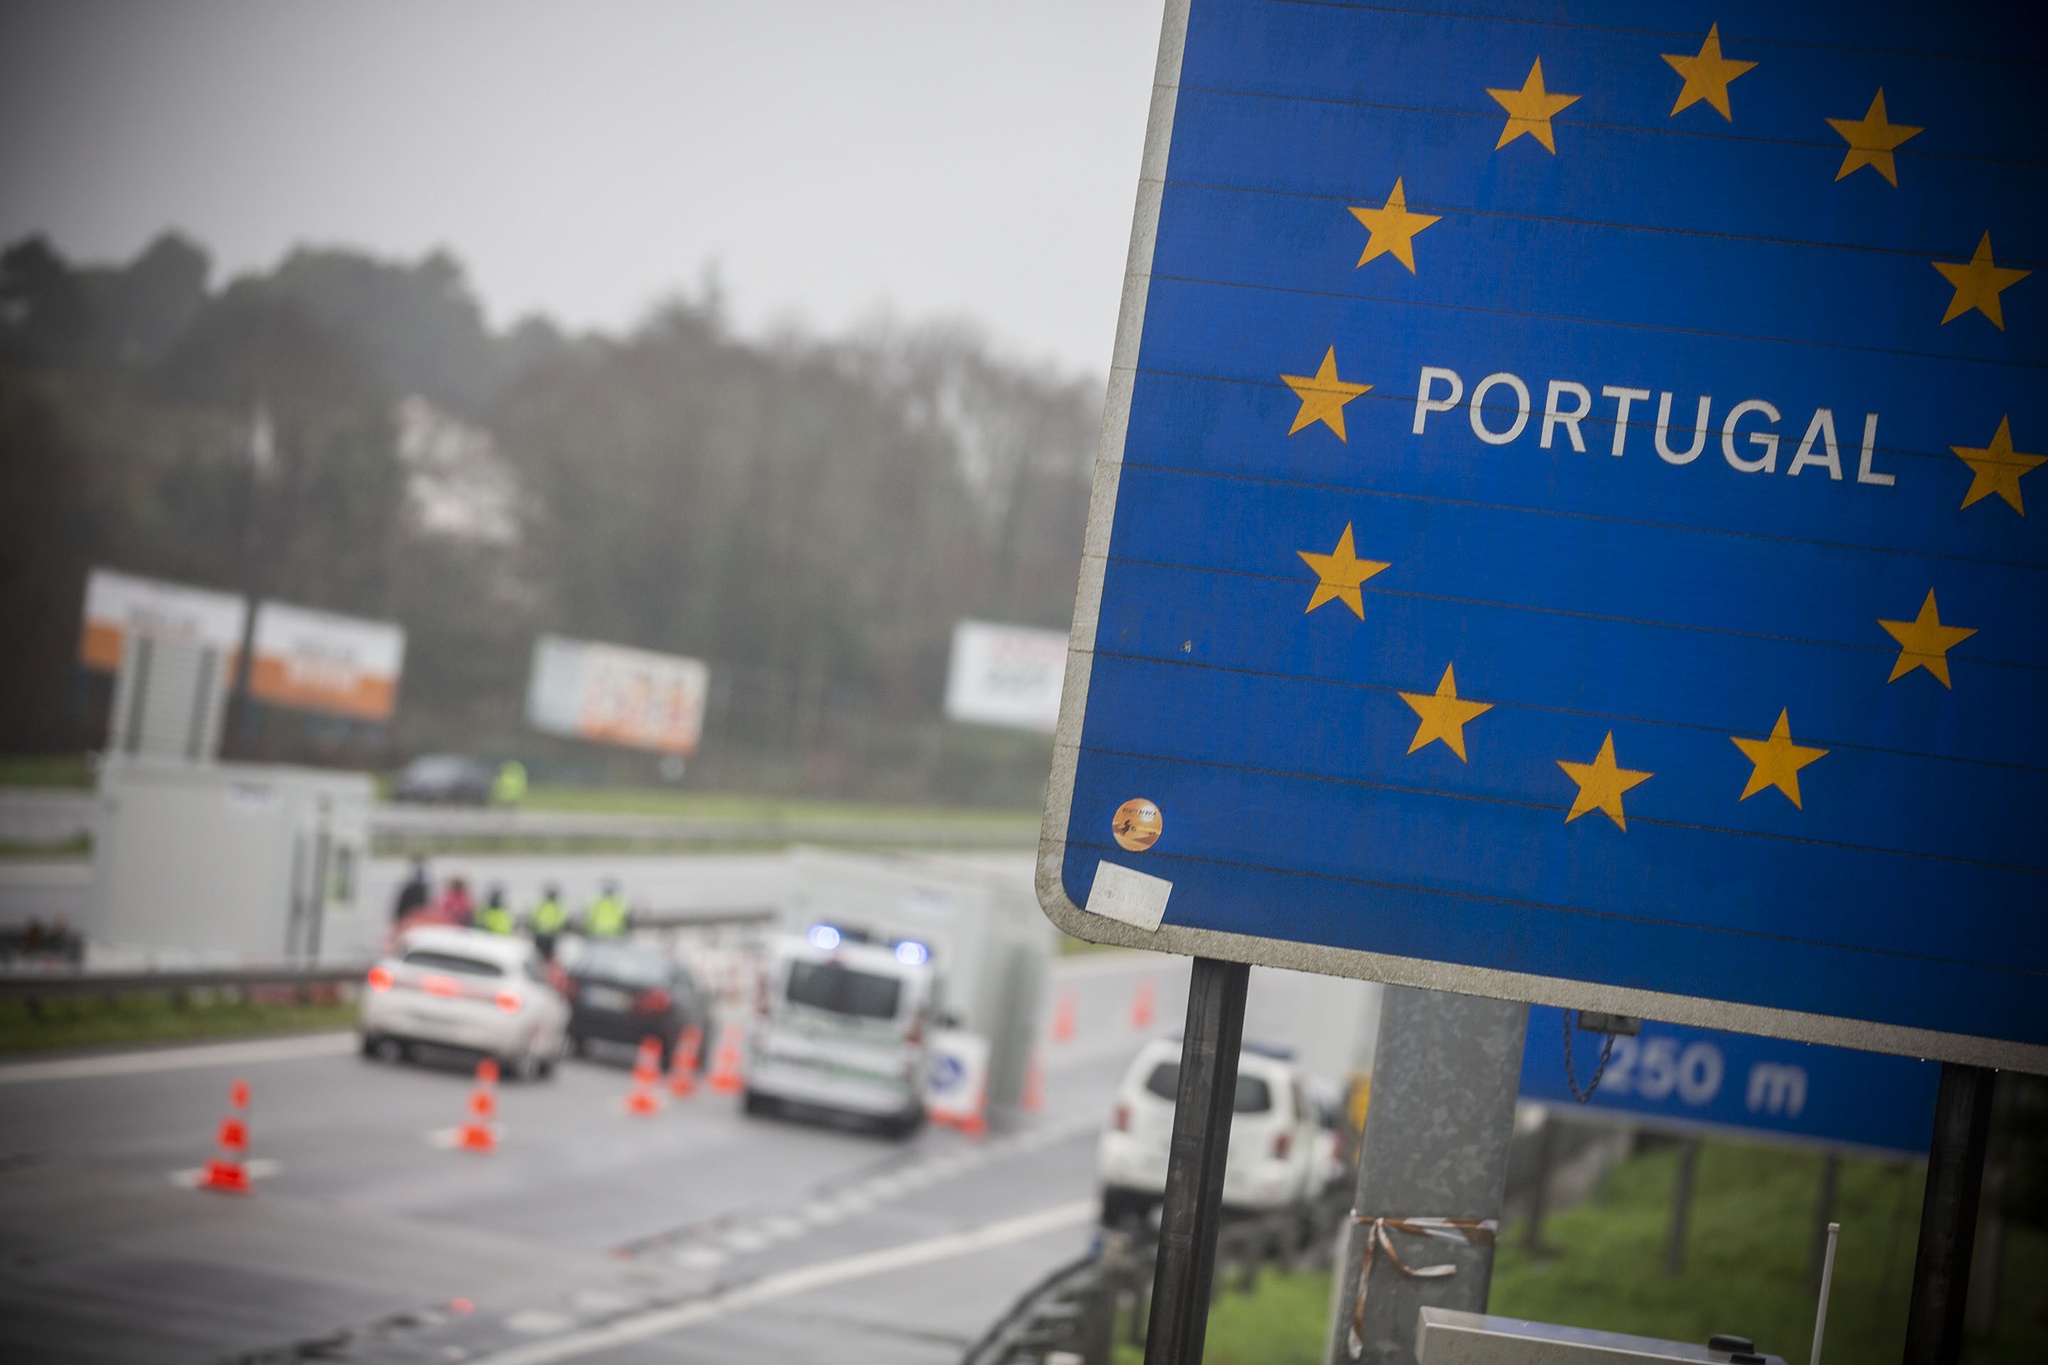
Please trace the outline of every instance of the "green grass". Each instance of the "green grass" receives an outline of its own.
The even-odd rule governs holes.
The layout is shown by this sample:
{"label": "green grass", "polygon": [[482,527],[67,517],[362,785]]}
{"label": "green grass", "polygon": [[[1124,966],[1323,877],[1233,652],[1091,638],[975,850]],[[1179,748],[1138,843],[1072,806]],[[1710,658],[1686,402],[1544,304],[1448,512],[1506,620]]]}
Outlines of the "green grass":
{"label": "green grass", "polygon": [[35,787],[91,789],[93,782],[83,753],[56,755],[28,755],[0,756],[0,787]]}
{"label": "green grass", "polygon": [[[1677,1153],[1669,1146],[1639,1155],[1617,1166],[1594,1199],[1545,1221],[1545,1254],[1532,1257],[1520,1247],[1520,1228],[1507,1228],[1496,1263],[1488,1312],[1507,1316],[1701,1343],[1715,1332],[1738,1332],[1799,1365],[1808,1359],[1813,1316],[1806,1264],[1821,1158],[1762,1145],[1709,1142],[1701,1150],[1685,1270],[1675,1278],[1661,1272]],[[1824,1354],[1830,1365],[1899,1359],[1902,1349],[1906,1295],[1912,1272],[1924,1168],[1860,1160],[1844,1160],[1835,1217],[1843,1226]],[[1224,1292],[1211,1310],[1207,1359],[1217,1365],[1320,1361],[1331,1291],[1328,1274],[1266,1274],[1252,1295]],[[1998,1333],[1965,1346],[1967,1365],[2016,1365],[2048,1359],[2048,1232],[2016,1227],[2009,1230]],[[1117,1365],[1139,1365],[1141,1351],[1120,1347]]]}
{"label": "green grass", "polygon": [[324,1003],[276,1003],[224,998],[225,992],[179,1005],[167,994],[128,995],[109,1000],[81,999],[39,1002],[0,1001],[0,1053],[16,1054],[67,1048],[353,1027],[358,1008],[351,1002],[330,999]]}

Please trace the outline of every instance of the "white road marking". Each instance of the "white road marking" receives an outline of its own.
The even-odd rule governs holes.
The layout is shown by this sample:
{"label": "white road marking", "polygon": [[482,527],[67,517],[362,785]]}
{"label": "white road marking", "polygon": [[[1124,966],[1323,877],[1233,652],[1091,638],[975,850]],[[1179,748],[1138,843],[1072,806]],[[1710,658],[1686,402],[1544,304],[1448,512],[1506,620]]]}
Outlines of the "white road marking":
{"label": "white road marking", "polygon": [[725,1240],[725,1245],[734,1252],[741,1254],[751,1254],[762,1250],[771,1244],[771,1239],[753,1229],[741,1228],[729,1233]]}
{"label": "white road marking", "polygon": [[[273,1178],[281,1172],[281,1163],[273,1158],[251,1158],[243,1162],[245,1172],[252,1181]],[[197,1188],[208,1168],[196,1167],[169,1172],[171,1182],[187,1188]]]}
{"label": "white road marking", "polygon": [[1091,1198],[982,1226],[773,1275],[707,1298],[634,1314],[597,1327],[475,1358],[470,1365],[547,1365],[659,1336],[743,1309],[862,1278],[970,1254],[1087,1224],[1097,1213],[1097,1202]]}
{"label": "white road marking", "polygon": [[799,1216],[808,1222],[820,1226],[826,1225],[839,1221],[844,1215],[841,1210],[831,1203],[821,1203],[808,1206],[799,1212]]}
{"label": "white road marking", "polygon": [[547,1309],[527,1309],[513,1314],[505,1320],[505,1326],[512,1331],[525,1335],[547,1335],[563,1331],[574,1325],[575,1319],[567,1314]]}
{"label": "white road marking", "polygon": [[129,1076],[172,1070],[244,1066],[347,1054],[357,1049],[357,1036],[352,1032],[332,1032],[250,1041],[170,1048],[0,1065],[0,1085],[21,1083]]}
{"label": "white road marking", "polygon": [[631,1301],[627,1296],[608,1290],[593,1288],[583,1288],[575,1291],[571,1296],[572,1303],[579,1309],[590,1312],[611,1312],[626,1307]]}
{"label": "white road marking", "polygon": [[797,1219],[785,1216],[777,1216],[765,1220],[760,1226],[759,1230],[762,1235],[777,1240],[783,1240],[800,1235],[804,1230],[803,1224]]}
{"label": "white road marking", "polygon": [[714,1247],[698,1246],[687,1248],[675,1256],[675,1263],[683,1269],[706,1271],[717,1268],[729,1259],[727,1253]]}

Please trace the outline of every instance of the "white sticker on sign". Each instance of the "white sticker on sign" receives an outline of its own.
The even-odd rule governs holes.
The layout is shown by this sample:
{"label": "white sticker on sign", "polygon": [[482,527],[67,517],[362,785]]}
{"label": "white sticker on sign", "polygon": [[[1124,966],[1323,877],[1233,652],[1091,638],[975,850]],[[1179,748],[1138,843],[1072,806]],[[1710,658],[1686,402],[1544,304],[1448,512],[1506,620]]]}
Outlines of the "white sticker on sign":
{"label": "white sticker on sign", "polygon": [[1155,932],[1160,926],[1172,887],[1171,881],[1100,860],[1086,906],[1089,912]]}

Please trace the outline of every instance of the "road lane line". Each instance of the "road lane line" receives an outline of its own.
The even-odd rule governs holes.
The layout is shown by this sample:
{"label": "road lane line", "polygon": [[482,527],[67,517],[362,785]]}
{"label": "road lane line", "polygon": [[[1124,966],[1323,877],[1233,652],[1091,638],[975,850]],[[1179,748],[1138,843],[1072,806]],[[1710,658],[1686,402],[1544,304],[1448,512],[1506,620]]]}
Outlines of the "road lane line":
{"label": "road lane line", "polygon": [[0,1065],[0,1085],[21,1083],[130,1076],[172,1070],[240,1066],[348,1054],[358,1047],[357,1035],[352,1030],[251,1041],[178,1047]]}
{"label": "road lane line", "polygon": [[654,1337],[750,1307],[861,1278],[909,1268],[1001,1246],[1092,1222],[1098,1213],[1097,1201],[1088,1199],[961,1231],[772,1275],[715,1296],[629,1315],[601,1326],[475,1358],[471,1365],[548,1365]]}

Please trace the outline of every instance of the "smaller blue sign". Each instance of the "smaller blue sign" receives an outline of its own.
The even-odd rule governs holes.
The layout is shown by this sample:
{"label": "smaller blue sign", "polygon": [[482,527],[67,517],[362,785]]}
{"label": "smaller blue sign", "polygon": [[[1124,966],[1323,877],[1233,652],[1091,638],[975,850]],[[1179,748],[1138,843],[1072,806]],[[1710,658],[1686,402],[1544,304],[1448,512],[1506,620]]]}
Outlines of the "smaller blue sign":
{"label": "smaller blue sign", "polygon": [[[1638,1036],[1617,1036],[1598,1085],[1584,1106],[1577,1103],[1567,1076],[1563,1009],[1532,1005],[1520,1084],[1521,1099],[1567,1108],[1628,1115],[1653,1125],[1741,1130],[1830,1147],[1863,1149],[1925,1157],[1931,1138],[1940,1064],[1902,1057],[1645,1021]],[[1572,1073],[1581,1092],[1595,1077],[1605,1036],[1575,1030],[1571,1046]]]}

